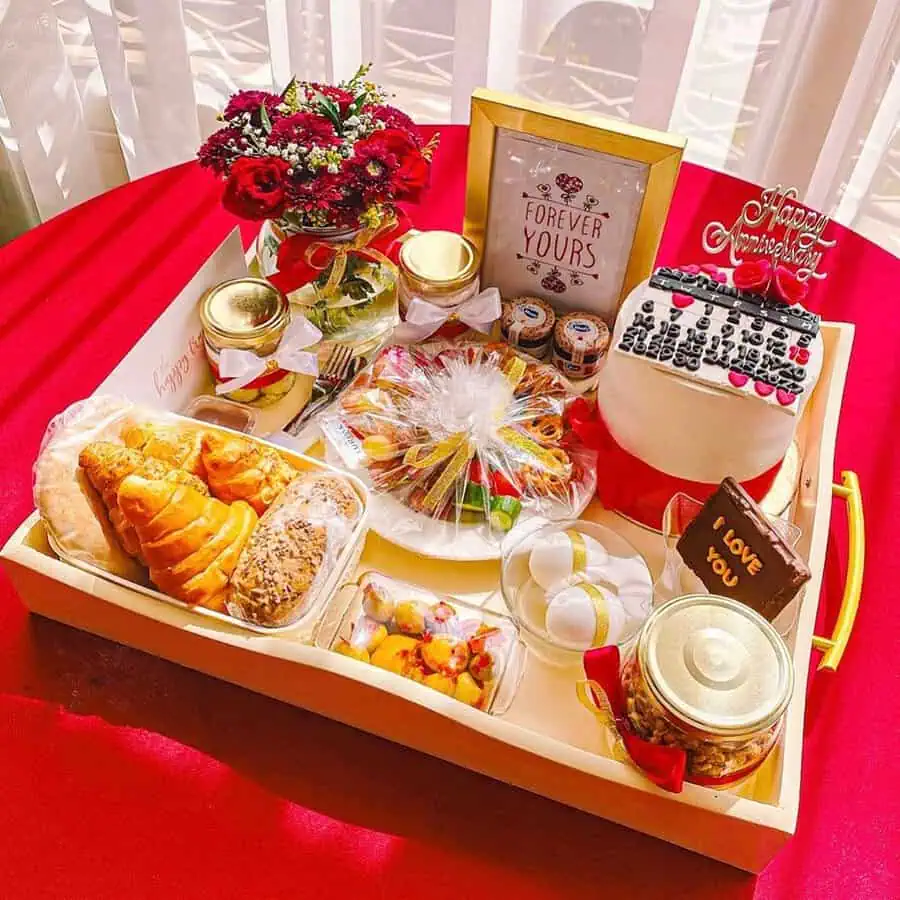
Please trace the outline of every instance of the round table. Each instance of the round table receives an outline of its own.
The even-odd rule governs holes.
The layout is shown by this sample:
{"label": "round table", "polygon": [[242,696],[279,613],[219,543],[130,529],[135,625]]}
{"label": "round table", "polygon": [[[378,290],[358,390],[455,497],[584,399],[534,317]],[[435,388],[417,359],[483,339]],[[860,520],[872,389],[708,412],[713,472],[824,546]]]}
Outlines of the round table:
{"label": "round table", "polygon": [[[900,809],[893,798],[900,762],[895,746],[900,715],[900,670],[896,656],[900,469],[894,421],[900,396],[900,317],[890,308],[900,277],[900,261],[849,231],[833,226],[840,243],[824,260],[828,276],[814,294],[824,318],[856,322],[857,330],[837,448],[837,466],[858,471],[866,502],[869,562],[856,630],[838,673],[811,676],[799,825],[795,837],[759,878],[202,675],[26,613],[4,574],[0,574],[0,891],[3,898],[280,897],[546,897],[886,898],[900,896]],[[125,185],[50,221],[1,249],[0,541],[32,510],[31,469],[47,420],[68,404],[92,392],[236,222],[218,206],[220,186],[191,163]],[[730,224],[757,187],[687,164],[682,171],[658,260],[660,264],[699,261],[701,226],[712,217]],[[461,127],[444,128],[428,203],[414,214],[418,227],[460,228],[464,195],[466,131]],[[839,600],[847,550],[842,511],[837,507],[820,614],[826,631]],[[246,244],[256,229],[243,227]]]}

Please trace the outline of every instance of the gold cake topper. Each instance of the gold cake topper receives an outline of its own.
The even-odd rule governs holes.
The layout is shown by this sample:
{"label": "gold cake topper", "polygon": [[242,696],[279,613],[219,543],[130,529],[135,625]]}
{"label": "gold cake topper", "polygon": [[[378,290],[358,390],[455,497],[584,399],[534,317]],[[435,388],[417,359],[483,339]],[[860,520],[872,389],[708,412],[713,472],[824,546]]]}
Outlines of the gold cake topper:
{"label": "gold cake topper", "polygon": [[740,214],[729,229],[723,222],[711,221],[703,228],[702,241],[704,251],[711,254],[721,253],[727,248],[731,265],[736,266],[746,258],[769,258],[774,266],[780,265],[792,268],[800,281],[825,279],[828,273],[817,271],[825,251],[835,246],[836,239],[827,239],[822,235],[831,219],[826,215],[810,209],[797,202],[799,191],[795,188],[783,188],[780,184],[772,188],[763,188],[758,199],[748,200],[743,206]]}

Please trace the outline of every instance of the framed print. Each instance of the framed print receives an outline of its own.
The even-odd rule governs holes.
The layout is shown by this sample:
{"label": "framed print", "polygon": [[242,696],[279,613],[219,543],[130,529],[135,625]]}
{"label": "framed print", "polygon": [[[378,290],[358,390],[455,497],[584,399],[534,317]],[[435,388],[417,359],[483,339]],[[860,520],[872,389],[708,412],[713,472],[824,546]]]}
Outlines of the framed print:
{"label": "framed print", "polygon": [[479,88],[472,96],[464,234],[482,251],[481,285],[497,287],[503,297],[539,296],[561,309],[590,311],[612,322],[621,301],[633,287],[650,275],[673,192],[685,144],[683,138],[567,109],[553,107]]}

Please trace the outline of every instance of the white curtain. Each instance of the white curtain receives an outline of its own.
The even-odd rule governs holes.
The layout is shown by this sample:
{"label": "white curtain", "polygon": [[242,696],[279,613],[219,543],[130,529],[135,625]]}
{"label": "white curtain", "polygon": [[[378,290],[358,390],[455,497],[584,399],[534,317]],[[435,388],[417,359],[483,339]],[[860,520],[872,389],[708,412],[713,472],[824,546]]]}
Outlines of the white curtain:
{"label": "white curtain", "polygon": [[808,201],[900,255],[900,0],[0,0],[0,241],[109,187],[191,158],[231,92],[243,88],[279,89],[293,73],[306,79],[331,80],[349,76],[362,59],[374,61],[374,77],[396,94],[396,102],[421,122],[466,122],[471,91],[480,84],[681,133],[688,137],[688,159],[756,181],[795,185]]}

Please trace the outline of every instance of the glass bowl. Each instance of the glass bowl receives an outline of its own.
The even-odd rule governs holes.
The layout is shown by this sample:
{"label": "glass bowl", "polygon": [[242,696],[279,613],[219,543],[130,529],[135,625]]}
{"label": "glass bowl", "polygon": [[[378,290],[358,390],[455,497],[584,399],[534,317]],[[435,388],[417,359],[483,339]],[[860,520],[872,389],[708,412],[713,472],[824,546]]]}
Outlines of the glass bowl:
{"label": "glass bowl", "polygon": [[[609,527],[591,521],[577,520],[552,523],[518,532],[513,530],[504,545],[501,566],[501,593],[509,613],[518,626],[523,640],[541,659],[558,666],[580,666],[585,650],[605,644],[627,647],[652,609],[652,576],[645,560],[628,541]],[[585,616],[594,618],[584,633]]]}

